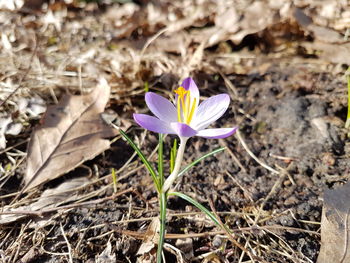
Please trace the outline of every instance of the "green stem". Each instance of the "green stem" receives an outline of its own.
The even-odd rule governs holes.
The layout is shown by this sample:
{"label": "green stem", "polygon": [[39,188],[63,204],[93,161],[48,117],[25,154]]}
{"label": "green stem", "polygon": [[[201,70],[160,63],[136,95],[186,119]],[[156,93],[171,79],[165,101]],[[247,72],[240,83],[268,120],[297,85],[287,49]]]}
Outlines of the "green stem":
{"label": "green stem", "polygon": [[164,135],[163,134],[159,134],[159,139],[158,156],[158,171],[159,181],[160,187],[162,187],[164,182],[163,163],[163,139]]}
{"label": "green stem", "polygon": [[165,239],[166,218],[166,212],[167,194],[164,192],[163,192],[159,195],[160,211],[160,224],[159,239],[157,251],[157,263],[161,263],[162,261],[162,252]]}
{"label": "green stem", "polygon": [[177,153],[174,169],[170,175],[165,181],[162,190],[162,192],[166,193],[173,184],[176,179],[177,179],[181,166],[181,162],[182,162],[186,144],[188,139],[189,138],[184,137],[180,137],[180,145],[178,150]]}

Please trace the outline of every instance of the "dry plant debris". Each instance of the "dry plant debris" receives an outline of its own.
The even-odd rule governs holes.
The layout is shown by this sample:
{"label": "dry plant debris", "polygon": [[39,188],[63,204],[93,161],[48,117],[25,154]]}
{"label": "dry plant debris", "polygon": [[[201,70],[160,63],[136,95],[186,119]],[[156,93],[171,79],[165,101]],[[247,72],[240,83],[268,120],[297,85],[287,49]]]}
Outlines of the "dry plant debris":
{"label": "dry plant debris", "polygon": [[[238,243],[266,262],[315,262],[331,249],[320,239],[320,225],[324,241],[340,229],[327,219],[327,213],[321,222],[322,189],[337,187],[349,179],[350,146],[343,127],[347,103],[344,73],[349,63],[350,6],[347,0],[322,1],[302,0],[281,1],[265,0],[133,1],[126,3],[103,1],[27,0],[9,0],[0,2],[0,200],[3,213],[18,210],[15,214],[1,216],[0,240],[0,262],[93,262],[110,260],[114,262],[134,262],[151,259],[153,251],[137,255],[142,243],[153,245],[147,231],[149,224],[159,215],[151,208],[157,206],[149,178],[123,141],[117,140],[112,143],[97,135],[103,146],[88,146],[88,156],[75,152],[81,159],[68,162],[44,173],[46,166],[32,154],[40,148],[26,148],[29,136],[48,117],[43,115],[48,105],[64,102],[63,94],[79,94],[71,98],[83,98],[102,75],[111,87],[107,112],[117,115],[121,125],[130,121],[132,111],[147,113],[142,103],[146,89],[168,96],[180,80],[191,74],[203,89],[204,98],[220,92],[228,92],[234,101],[226,117],[228,122],[239,123],[241,137],[227,142],[228,152],[215,159],[206,161],[180,183],[179,187],[209,207],[208,198],[212,199],[218,215],[232,230]],[[173,212],[167,227],[167,262],[246,262],[251,260],[245,252],[230,241],[225,233],[219,231],[206,218],[191,207],[174,198],[169,207]],[[59,200],[45,196],[48,190],[54,191],[80,177],[89,182],[71,194],[73,199],[65,199],[58,192]],[[195,138],[186,158],[192,160],[219,146]],[[147,154],[154,151],[154,134],[142,134],[134,128],[129,131]],[[336,208],[346,220],[348,212],[330,201],[340,196],[336,190],[325,193],[325,211],[336,217]],[[29,183],[36,170],[39,175],[20,198],[15,198],[22,190],[24,177]],[[117,175],[116,192],[114,196],[110,171],[114,167]],[[39,216],[41,209],[50,209],[41,220]],[[94,121],[105,108],[93,113]],[[338,248],[348,249],[339,238]],[[26,158],[31,171],[26,174]],[[63,150],[62,145],[56,143],[57,150]],[[33,214],[21,214],[29,209]],[[112,136],[113,131],[103,125]],[[53,163],[48,152],[48,163]],[[65,176],[54,179],[58,173]],[[70,147],[63,152],[75,151]],[[347,197],[342,204],[347,207]]]}
{"label": "dry plant debris", "polygon": [[[3,207],[2,215],[0,215],[0,224],[5,224],[12,223],[20,219],[30,216],[32,212],[38,212],[40,215],[40,211],[45,208],[51,208],[59,206],[65,203],[72,202],[80,199],[77,190],[79,187],[83,187],[89,184],[89,179],[83,177],[68,180],[54,188],[44,190],[38,200],[29,205],[21,206],[17,207],[12,210],[11,205]],[[34,222],[32,227],[36,227],[39,226],[38,222]],[[42,217],[39,221],[43,220]]]}
{"label": "dry plant debris", "polygon": [[102,252],[101,254],[96,256],[96,263],[115,263],[116,261],[116,256],[112,251],[112,246],[111,242],[108,242],[106,247]]}
{"label": "dry plant debris", "polygon": [[346,262],[350,261],[350,253],[349,232],[350,194],[350,184],[346,183],[345,185],[336,189],[330,190],[327,189],[324,194],[324,204],[322,214],[321,230],[322,234],[321,239],[321,248],[317,263],[336,262]]}
{"label": "dry plant debris", "polygon": [[106,139],[115,135],[115,130],[107,125],[102,119],[100,115],[103,111],[109,99],[110,89],[105,79],[102,79],[97,87],[90,93],[86,95],[76,95],[78,96],[67,95],[62,98],[57,105],[50,106],[46,112],[42,121],[42,125],[35,129],[32,133],[28,147],[27,168],[24,179],[25,183],[24,189],[26,191],[43,183],[54,179],[63,174],[68,172],[84,162],[93,158],[110,147],[110,141]]}

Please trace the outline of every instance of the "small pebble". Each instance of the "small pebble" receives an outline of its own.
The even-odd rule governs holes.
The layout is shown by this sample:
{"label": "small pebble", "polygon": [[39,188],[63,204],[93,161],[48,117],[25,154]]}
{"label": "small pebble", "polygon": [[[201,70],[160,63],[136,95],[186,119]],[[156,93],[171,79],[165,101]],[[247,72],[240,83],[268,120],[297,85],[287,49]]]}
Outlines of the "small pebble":
{"label": "small pebble", "polygon": [[222,238],[220,236],[216,235],[217,236],[214,236],[212,243],[213,247],[218,248],[222,245]]}
{"label": "small pebble", "polygon": [[292,196],[288,198],[284,201],[284,204],[287,206],[295,204],[298,202],[298,198],[297,200],[296,196]]}

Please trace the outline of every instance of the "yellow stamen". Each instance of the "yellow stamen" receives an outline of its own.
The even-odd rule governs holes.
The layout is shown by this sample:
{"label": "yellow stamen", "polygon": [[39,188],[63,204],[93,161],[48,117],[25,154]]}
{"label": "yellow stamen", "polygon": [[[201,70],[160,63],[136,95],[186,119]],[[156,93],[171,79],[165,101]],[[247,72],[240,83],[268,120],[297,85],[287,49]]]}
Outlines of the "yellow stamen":
{"label": "yellow stamen", "polygon": [[188,95],[188,91],[182,87],[180,86],[179,88],[175,90],[175,93],[178,94],[177,108],[178,114],[178,121],[181,122],[181,108],[182,106],[183,118],[184,119],[186,119],[185,110],[186,112],[185,107],[184,98],[187,93]]}
{"label": "yellow stamen", "polygon": [[195,109],[196,109],[196,99],[195,97],[190,111],[188,118],[187,116],[186,124],[189,124],[191,121],[193,117]]}
{"label": "yellow stamen", "polygon": [[176,92],[174,93],[178,94],[177,103],[177,112],[178,122],[185,123],[189,125],[193,117],[195,109],[196,109],[196,99],[194,98],[193,102],[191,105],[191,100],[190,91],[183,88],[184,87],[180,87],[174,91]]}
{"label": "yellow stamen", "polygon": [[181,104],[183,112],[183,117],[185,120],[186,116],[186,106],[184,102],[184,97],[181,97]]}
{"label": "yellow stamen", "polygon": [[179,88],[174,91],[175,93],[179,95],[179,96],[183,98],[188,92],[187,90],[180,86]]}
{"label": "yellow stamen", "polygon": [[178,122],[181,122],[181,109],[179,105],[180,105],[180,96],[178,96],[177,103],[177,110]]}

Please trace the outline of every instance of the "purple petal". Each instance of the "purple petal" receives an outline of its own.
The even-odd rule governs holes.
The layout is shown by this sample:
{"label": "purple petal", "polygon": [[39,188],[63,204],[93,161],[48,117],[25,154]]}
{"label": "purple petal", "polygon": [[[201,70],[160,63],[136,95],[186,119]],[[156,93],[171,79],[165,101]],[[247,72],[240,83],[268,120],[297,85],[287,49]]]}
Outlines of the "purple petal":
{"label": "purple petal", "polygon": [[196,106],[198,106],[199,101],[199,97],[200,97],[198,88],[196,84],[193,80],[193,79],[189,77],[185,79],[184,79],[182,83],[182,87],[187,90],[191,90],[190,91],[191,100],[196,99]]}
{"label": "purple petal", "polygon": [[141,114],[133,114],[134,119],[137,124],[146,129],[157,133],[168,134],[174,134],[176,133],[168,123],[157,118],[149,115]]}
{"label": "purple petal", "polygon": [[159,95],[155,93],[151,92],[147,92],[145,96],[146,104],[153,114],[161,120],[168,122],[176,122],[177,120],[177,112],[175,107],[170,101]]}
{"label": "purple petal", "polygon": [[202,137],[210,139],[216,139],[225,138],[233,134],[238,128],[239,127],[235,127],[233,128],[225,128],[211,129],[207,129],[199,131],[196,135]]}
{"label": "purple petal", "polygon": [[230,98],[228,94],[221,94],[214,96],[207,99],[200,104],[191,123],[191,126],[198,130],[201,130],[207,127],[212,123],[222,116],[224,114],[228,107],[230,102]]}
{"label": "purple petal", "polygon": [[183,123],[176,122],[172,122],[174,123],[171,123],[171,126],[176,133],[180,137],[191,137],[196,135],[197,131],[193,129],[188,125]]}

